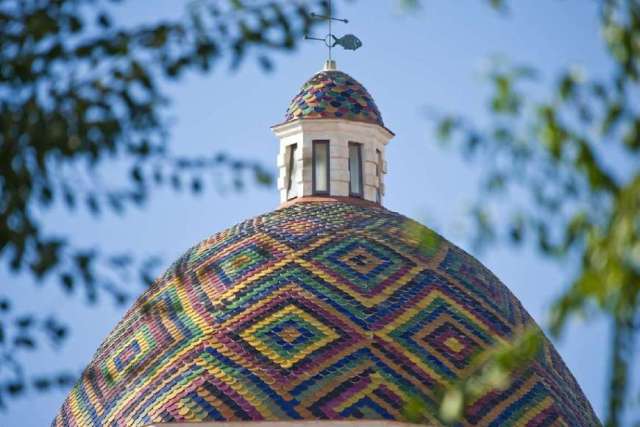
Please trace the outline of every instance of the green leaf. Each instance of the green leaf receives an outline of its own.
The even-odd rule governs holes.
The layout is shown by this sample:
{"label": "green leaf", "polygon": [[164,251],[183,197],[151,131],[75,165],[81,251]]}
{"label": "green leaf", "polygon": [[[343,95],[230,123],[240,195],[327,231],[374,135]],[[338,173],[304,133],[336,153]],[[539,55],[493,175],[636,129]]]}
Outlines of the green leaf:
{"label": "green leaf", "polygon": [[460,419],[463,413],[464,403],[464,396],[462,391],[454,388],[447,391],[442,401],[440,408],[440,415],[443,420],[450,422]]}

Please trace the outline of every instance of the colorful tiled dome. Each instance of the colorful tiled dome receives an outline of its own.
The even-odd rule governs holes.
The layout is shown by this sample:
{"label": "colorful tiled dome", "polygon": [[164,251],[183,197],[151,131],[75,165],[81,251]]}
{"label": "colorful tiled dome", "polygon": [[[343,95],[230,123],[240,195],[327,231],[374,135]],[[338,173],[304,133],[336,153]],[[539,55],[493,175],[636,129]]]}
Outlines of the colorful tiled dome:
{"label": "colorful tiled dome", "polygon": [[285,122],[300,119],[314,119],[329,118],[334,119],[338,118],[376,124],[384,126],[381,114],[371,96],[361,84],[344,72],[333,70],[326,70],[316,74],[304,84],[301,90],[292,100],[286,113]]}
{"label": "colorful tiled dome", "polygon": [[[482,350],[510,337],[533,321],[510,291],[475,259],[436,234],[398,214],[379,207],[366,207],[340,202],[299,203],[249,220],[213,236],[188,251],[139,299],[103,343],[66,400],[54,423],[59,426],[140,426],[154,422],[246,420],[388,419],[403,420],[403,402],[419,396],[433,414],[438,414],[434,391],[468,374],[473,360]],[[489,393],[471,402],[460,425],[497,426],[591,426],[600,425],[574,378],[550,343],[546,343],[531,365],[523,366],[508,389]],[[415,233],[408,232],[408,224],[428,237],[419,243]],[[440,425],[434,415],[431,425]]]}

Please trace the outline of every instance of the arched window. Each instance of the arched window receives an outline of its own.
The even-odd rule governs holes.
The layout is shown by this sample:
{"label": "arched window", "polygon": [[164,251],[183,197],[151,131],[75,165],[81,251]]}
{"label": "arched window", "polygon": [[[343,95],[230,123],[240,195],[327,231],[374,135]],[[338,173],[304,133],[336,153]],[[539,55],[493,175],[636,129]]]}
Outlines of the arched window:
{"label": "arched window", "polygon": [[288,156],[287,160],[288,162],[287,197],[288,200],[298,197],[298,185],[297,178],[298,172],[297,149],[297,144],[293,144],[288,147]]}
{"label": "arched window", "polygon": [[329,140],[313,140],[313,168],[312,172],[313,178],[313,194],[322,195],[328,195],[330,192],[329,182],[330,178],[329,173],[330,169],[329,160],[330,162]]}
{"label": "arched window", "polygon": [[362,161],[362,145],[358,143],[349,142],[349,161],[350,183],[350,196],[355,197],[363,197],[363,184]]}

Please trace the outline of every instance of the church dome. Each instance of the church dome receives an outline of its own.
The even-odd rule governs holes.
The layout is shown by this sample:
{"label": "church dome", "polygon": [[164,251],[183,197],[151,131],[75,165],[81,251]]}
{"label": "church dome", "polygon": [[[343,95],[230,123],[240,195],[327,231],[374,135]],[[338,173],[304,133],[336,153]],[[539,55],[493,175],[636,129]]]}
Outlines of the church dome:
{"label": "church dome", "polygon": [[364,122],[384,126],[381,114],[371,96],[363,86],[349,75],[341,71],[328,69],[317,73],[303,85],[299,93],[292,99],[285,116],[285,123],[298,119],[341,119]]}
{"label": "church dome", "polygon": [[[60,426],[140,426],[161,422],[376,419],[405,420],[402,408],[409,399],[419,398],[432,416],[431,425],[439,425],[436,391],[470,374],[475,356],[534,323],[519,302],[501,282],[474,258],[430,230],[398,214],[373,204],[318,200],[297,203],[241,223],[216,234],[187,251],[137,301],[102,344],[66,400],[54,423]],[[545,340],[542,350],[529,365],[520,367],[508,389],[489,392],[469,404],[460,425],[498,426],[599,425],[591,407],[553,346]]]}

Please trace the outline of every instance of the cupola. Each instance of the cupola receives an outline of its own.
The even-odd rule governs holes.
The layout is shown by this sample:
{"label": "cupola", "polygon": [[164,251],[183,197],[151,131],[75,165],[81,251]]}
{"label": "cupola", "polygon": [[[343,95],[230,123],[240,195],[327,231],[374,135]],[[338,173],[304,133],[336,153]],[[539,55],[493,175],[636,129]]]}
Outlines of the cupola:
{"label": "cupola", "polygon": [[370,94],[360,83],[344,72],[337,70],[335,61],[328,60],[323,70],[313,75],[302,87],[300,91],[292,100],[286,113],[284,122],[271,128],[281,143],[277,160],[278,172],[278,186],[281,204],[291,203],[311,197],[347,198],[364,200],[382,205],[384,193],[384,176],[386,172],[385,147],[394,135],[384,124],[379,110]]}

